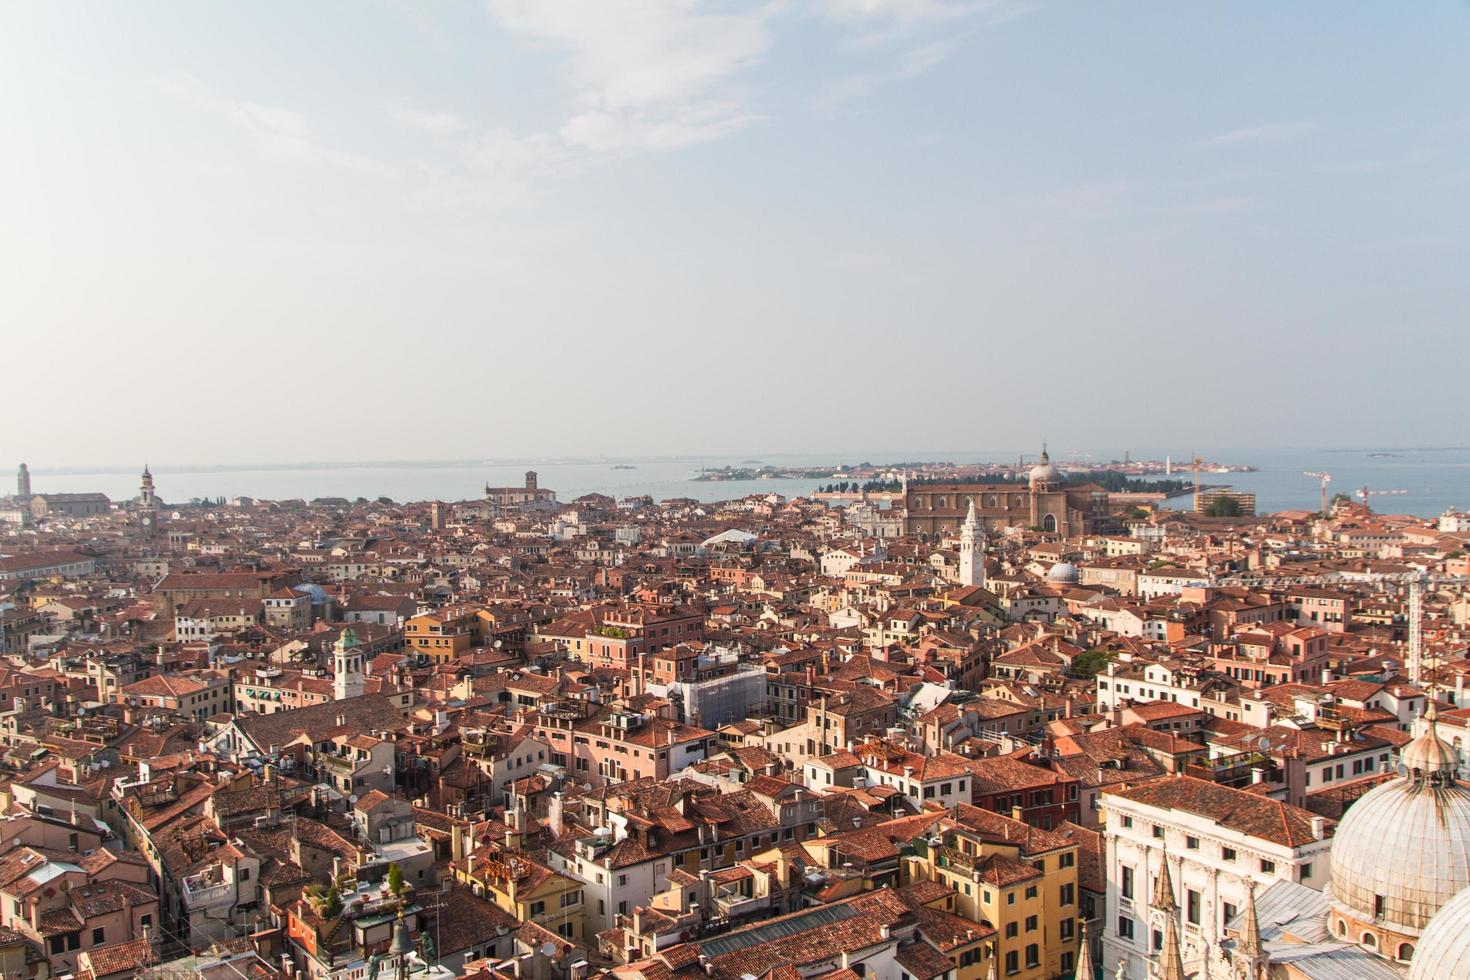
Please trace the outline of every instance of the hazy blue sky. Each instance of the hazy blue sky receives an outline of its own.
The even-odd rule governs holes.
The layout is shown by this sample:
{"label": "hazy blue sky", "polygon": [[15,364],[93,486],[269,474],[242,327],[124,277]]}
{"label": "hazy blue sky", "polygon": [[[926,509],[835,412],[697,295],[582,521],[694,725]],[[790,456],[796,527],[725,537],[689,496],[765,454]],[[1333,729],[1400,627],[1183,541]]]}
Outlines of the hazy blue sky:
{"label": "hazy blue sky", "polygon": [[1465,364],[1470,351],[1470,6],[1463,2],[1158,3],[833,0],[708,4],[684,0],[400,2],[75,3],[40,0],[0,5],[0,331],[6,409],[0,459],[48,466],[138,460],[205,462],[589,453],[830,451],[1028,444],[1237,446],[1465,442]]}

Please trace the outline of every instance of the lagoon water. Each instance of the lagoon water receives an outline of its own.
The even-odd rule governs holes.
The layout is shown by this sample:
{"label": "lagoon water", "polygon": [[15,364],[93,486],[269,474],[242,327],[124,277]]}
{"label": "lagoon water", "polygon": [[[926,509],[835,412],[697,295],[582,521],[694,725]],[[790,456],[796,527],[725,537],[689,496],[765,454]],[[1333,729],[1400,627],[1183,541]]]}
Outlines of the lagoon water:
{"label": "lagoon water", "polygon": [[[685,497],[713,501],[769,491],[794,496],[811,492],[832,479],[703,482],[691,479],[702,467],[751,465],[753,460],[785,466],[871,462],[880,464],[915,459],[963,462],[1016,460],[1017,450],[943,452],[887,452],[726,457],[633,457],[292,464],[220,467],[150,464],[161,497],[167,501],[244,495],[264,499],[385,496],[399,501],[432,499],[455,500],[476,498],[484,485],[520,485],[527,469],[536,469],[541,486],[555,490],[563,501],[594,491],[618,497],[646,494],[658,499]],[[1259,472],[1204,476],[1207,483],[1223,483],[1257,493],[1259,511],[1318,508],[1319,481],[1303,475],[1308,470],[1333,474],[1328,493],[1355,493],[1360,488],[1408,491],[1374,499],[1375,511],[1433,516],[1449,508],[1470,509],[1470,448],[1198,450],[1201,456],[1220,463],[1255,465]],[[141,466],[62,470],[48,469],[42,461],[31,461],[33,492],[102,492],[119,501],[136,495]],[[1132,449],[1133,459],[1188,459],[1187,449]],[[1123,450],[1092,451],[1092,460],[1122,459]],[[1083,457],[1056,450],[1052,456],[1065,472],[1068,462]],[[1174,506],[1188,507],[1188,496],[1175,499]]]}

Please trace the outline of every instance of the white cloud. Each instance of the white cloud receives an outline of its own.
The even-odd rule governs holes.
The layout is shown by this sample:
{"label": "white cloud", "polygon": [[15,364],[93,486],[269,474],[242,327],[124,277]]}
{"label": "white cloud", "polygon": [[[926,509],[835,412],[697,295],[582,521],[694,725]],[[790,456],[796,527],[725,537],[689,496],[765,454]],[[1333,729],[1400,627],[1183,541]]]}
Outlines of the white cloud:
{"label": "white cloud", "polygon": [[1315,129],[1314,122],[1293,122],[1268,124],[1223,132],[1199,141],[1198,146],[1220,146],[1266,144],[1279,144],[1293,142]]}
{"label": "white cloud", "polygon": [[819,92],[813,103],[818,112],[830,113],[841,105],[869,95],[883,86],[918,76],[941,64],[961,46],[965,39],[962,34],[917,44],[901,51],[891,63],[881,69],[851,74],[835,81]]}
{"label": "white cloud", "polygon": [[600,0],[592,5],[574,0],[489,0],[489,10],[503,28],[531,43],[560,53],[574,111],[559,132],[568,144],[599,153],[670,149],[732,134],[764,118],[732,84],[733,77],[762,62],[770,46],[768,21],[778,8],[762,5],[736,13],[712,12],[693,0]]}
{"label": "white cloud", "polygon": [[453,113],[444,111],[426,110],[418,107],[410,99],[400,98],[388,103],[388,113],[393,120],[408,127],[437,135],[451,135],[465,133],[475,128],[472,122]]}
{"label": "white cloud", "polygon": [[1014,20],[1036,9],[1034,4],[1012,0],[821,0],[819,12],[846,31],[841,45],[850,55],[877,63],[839,77],[822,88],[812,102],[816,111],[829,114],[846,104],[868,96],[884,86],[916,77],[938,66],[961,48],[973,27],[995,27]]}
{"label": "white cloud", "polygon": [[298,111],[222,95],[194,76],[177,75],[157,80],[157,87],[171,97],[224,117],[245,132],[260,153],[268,158],[286,162],[323,164],[378,178],[390,178],[396,175],[397,168],[371,157],[327,146],[316,139],[306,116]]}

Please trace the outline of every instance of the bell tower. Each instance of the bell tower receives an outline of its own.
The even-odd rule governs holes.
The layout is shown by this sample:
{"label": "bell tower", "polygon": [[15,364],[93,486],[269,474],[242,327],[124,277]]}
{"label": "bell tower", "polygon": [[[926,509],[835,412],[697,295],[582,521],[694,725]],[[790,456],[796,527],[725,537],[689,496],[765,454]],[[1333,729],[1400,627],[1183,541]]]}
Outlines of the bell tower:
{"label": "bell tower", "polygon": [[146,463],[141,476],[139,500],[142,507],[150,509],[158,506],[153,477]]}
{"label": "bell tower", "polygon": [[23,502],[28,503],[31,496],[32,496],[30,475],[27,464],[21,463],[19,467],[17,478],[17,497]]}
{"label": "bell tower", "polygon": [[962,586],[983,586],[985,582],[984,551],[984,528],[978,518],[973,497],[970,501],[967,516],[961,527],[959,554],[959,581]]}
{"label": "bell tower", "polygon": [[363,666],[362,662],[363,654],[359,641],[351,627],[346,627],[333,647],[334,659],[334,699],[341,700],[359,697],[364,694]]}

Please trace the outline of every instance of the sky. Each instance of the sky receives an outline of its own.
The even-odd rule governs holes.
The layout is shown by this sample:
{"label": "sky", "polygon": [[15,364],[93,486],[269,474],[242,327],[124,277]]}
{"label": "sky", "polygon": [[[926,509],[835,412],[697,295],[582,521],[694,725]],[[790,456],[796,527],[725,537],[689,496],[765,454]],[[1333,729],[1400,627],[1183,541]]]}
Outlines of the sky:
{"label": "sky", "polygon": [[46,468],[147,460],[199,464],[595,454],[860,453],[1036,443],[1221,447],[1464,444],[1470,297],[1470,3],[886,0],[476,0],[47,3],[0,3],[0,372],[6,394],[0,458]]}

